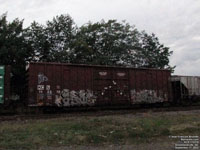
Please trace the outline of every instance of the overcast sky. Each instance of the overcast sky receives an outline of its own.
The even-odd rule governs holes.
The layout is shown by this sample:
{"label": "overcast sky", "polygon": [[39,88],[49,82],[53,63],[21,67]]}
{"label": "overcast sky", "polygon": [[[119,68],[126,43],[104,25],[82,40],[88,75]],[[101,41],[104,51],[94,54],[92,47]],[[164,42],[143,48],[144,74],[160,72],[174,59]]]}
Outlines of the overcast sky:
{"label": "overcast sky", "polygon": [[169,47],[174,52],[170,60],[170,65],[176,65],[175,74],[184,75],[196,75],[200,76],[200,0],[27,0],[0,0],[0,15],[8,11],[7,17],[10,22],[15,18],[24,19],[24,25],[28,27],[33,20],[43,24],[48,20],[51,20],[54,16],[62,14],[69,14],[74,20],[77,25],[80,26],[89,21],[95,22],[101,20],[116,19],[119,21],[125,20],[132,25],[134,25],[140,30],[145,30],[149,33],[155,33],[156,35],[164,45]]}

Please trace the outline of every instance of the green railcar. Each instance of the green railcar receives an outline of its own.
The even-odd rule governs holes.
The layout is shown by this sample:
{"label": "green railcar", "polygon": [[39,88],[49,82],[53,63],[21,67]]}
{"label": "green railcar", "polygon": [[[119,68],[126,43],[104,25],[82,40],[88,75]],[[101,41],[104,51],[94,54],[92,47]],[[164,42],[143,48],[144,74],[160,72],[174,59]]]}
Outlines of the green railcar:
{"label": "green railcar", "polygon": [[5,66],[0,66],[0,104],[4,103],[4,78],[5,70]]}

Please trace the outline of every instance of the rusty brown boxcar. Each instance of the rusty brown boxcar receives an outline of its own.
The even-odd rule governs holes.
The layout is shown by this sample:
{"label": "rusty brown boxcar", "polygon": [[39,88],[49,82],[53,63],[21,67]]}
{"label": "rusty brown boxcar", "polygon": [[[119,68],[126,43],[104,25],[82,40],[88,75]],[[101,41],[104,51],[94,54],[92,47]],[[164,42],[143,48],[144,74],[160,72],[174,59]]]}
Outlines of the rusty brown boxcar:
{"label": "rusty brown boxcar", "polygon": [[121,67],[93,66],[87,65],[77,65],[58,63],[30,63],[28,69],[28,106],[91,106],[114,105],[129,105],[145,103],[150,103],[165,102],[169,101],[171,97],[170,84],[170,70],[148,69],[129,68]]}

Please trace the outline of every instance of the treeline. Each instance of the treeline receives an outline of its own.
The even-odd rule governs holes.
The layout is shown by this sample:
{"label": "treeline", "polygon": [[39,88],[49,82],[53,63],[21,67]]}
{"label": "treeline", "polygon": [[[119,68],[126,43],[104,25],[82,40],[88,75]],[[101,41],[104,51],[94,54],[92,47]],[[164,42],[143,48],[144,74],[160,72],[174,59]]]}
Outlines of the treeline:
{"label": "treeline", "polygon": [[70,15],[62,15],[54,17],[51,21],[47,21],[45,25],[40,24],[34,21],[29,27],[23,29],[23,20],[16,19],[10,22],[7,21],[7,15],[3,14],[0,18],[0,64],[7,65],[12,65],[16,74],[21,74],[25,71],[24,69],[26,64],[31,61],[38,62],[61,62],[81,64],[110,65],[115,65],[152,68],[162,68],[174,69],[169,64],[169,57],[172,53],[169,48],[160,43],[158,38],[153,34],[148,34],[144,31],[138,31],[135,26],[132,26],[124,21],[122,23],[115,20],[102,21],[94,23],[89,22],[79,27],[75,23]]}

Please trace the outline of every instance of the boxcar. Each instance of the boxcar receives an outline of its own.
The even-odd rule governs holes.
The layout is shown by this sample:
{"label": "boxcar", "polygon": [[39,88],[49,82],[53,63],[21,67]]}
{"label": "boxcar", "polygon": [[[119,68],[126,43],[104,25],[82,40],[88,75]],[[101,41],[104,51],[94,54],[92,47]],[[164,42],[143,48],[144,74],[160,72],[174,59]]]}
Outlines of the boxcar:
{"label": "boxcar", "polygon": [[172,83],[172,87],[173,91],[172,92],[174,97],[174,101],[189,100],[199,100],[200,98],[200,77],[196,76],[179,76],[175,75],[177,76],[172,76],[171,79]]}
{"label": "boxcar", "polygon": [[0,68],[0,104],[2,104],[7,100],[9,100],[10,92],[10,79],[11,67],[9,66],[5,66],[1,65]]}
{"label": "boxcar", "polygon": [[81,65],[77,65],[58,63],[30,63],[27,70],[28,76],[28,106],[64,106],[68,107],[75,106],[100,106],[104,105],[108,106],[113,105],[130,105],[148,103],[159,103],[171,101],[170,70],[150,69],[141,69],[135,68],[115,67],[99,66]]}

